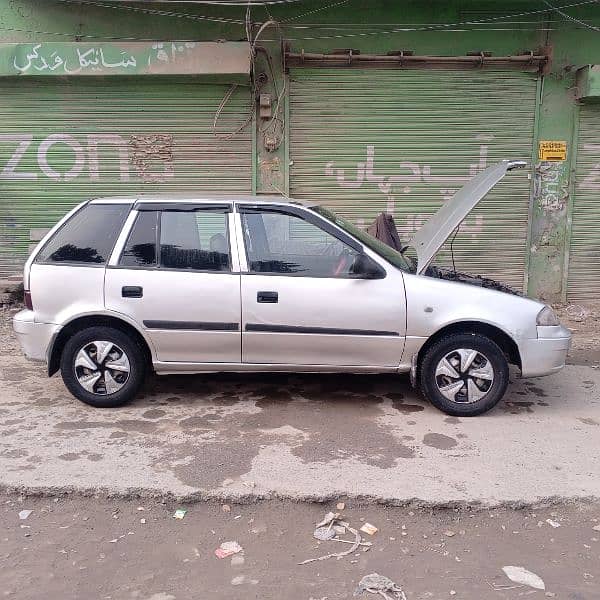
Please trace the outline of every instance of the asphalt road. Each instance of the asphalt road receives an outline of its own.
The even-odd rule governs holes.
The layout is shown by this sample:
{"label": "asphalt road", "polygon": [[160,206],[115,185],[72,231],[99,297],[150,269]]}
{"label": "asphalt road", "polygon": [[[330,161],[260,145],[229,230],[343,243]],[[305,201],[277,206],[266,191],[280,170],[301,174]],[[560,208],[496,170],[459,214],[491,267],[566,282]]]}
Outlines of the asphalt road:
{"label": "asphalt road", "polygon": [[52,493],[75,491],[86,494],[170,496],[232,500],[266,498],[306,500],[348,497],[395,504],[470,505],[522,504],[551,499],[600,498],[600,372],[594,364],[571,365],[558,375],[534,380],[512,380],[506,399],[492,413],[472,419],[449,418],[424,402],[401,376],[293,375],[221,375],[151,378],[139,399],[125,408],[101,411],[79,403],[68,394],[59,376],[47,380],[43,368],[22,358],[6,325],[0,349],[0,487],[22,491]]}

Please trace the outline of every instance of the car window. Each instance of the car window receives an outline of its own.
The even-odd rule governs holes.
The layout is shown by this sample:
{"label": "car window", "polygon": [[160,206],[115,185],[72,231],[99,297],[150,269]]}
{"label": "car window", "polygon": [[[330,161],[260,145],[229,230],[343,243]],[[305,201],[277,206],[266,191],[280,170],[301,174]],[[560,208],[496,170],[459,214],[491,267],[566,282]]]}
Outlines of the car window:
{"label": "car window", "polygon": [[346,244],[314,224],[306,221],[298,216],[277,211],[242,210],[242,225],[250,272],[259,273],[272,273],[313,277],[346,277],[351,275],[357,252]]}
{"label": "car window", "polygon": [[405,271],[414,273],[416,270],[416,264],[411,257],[397,251],[346,220],[327,209],[321,206],[316,206],[311,209],[334,223],[356,238],[366,246],[398,268]]}
{"label": "car window", "polygon": [[174,211],[163,211],[161,216],[160,229],[160,258],[162,267],[174,269],[187,269],[205,271],[230,271],[230,254],[227,221],[227,213],[220,211],[211,211],[199,210],[182,212]]}
{"label": "car window", "polygon": [[55,234],[42,249],[37,256],[36,261],[51,263],[88,264],[104,264],[108,259],[125,220],[130,210],[130,204],[88,204],[73,215]]}
{"label": "car window", "polygon": [[144,211],[138,213],[136,220],[132,228],[119,262],[120,266],[135,267],[149,267],[156,266],[156,253],[158,222],[158,217],[159,213],[156,211]]}

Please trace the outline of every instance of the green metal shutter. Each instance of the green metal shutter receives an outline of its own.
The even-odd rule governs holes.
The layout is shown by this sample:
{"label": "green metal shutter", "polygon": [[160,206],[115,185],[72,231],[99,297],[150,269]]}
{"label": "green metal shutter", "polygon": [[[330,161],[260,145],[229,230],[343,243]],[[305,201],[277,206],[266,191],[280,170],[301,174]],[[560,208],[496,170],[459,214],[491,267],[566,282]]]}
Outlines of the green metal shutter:
{"label": "green metal shutter", "polygon": [[[446,71],[330,69],[299,69],[292,70],[290,77],[290,187],[292,196],[304,199],[321,199],[323,203],[361,226],[368,226],[380,211],[393,214],[404,241],[469,178],[487,165],[503,159],[531,159],[536,105],[536,76],[526,73],[499,71]],[[506,177],[465,221],[454,242],[455,268],[498,279],[519,289],[523,288],[526,264],[530,186],[527,172],[515,172]],[[437,264],[451,264],[448,242],[437,260]]]}
{"label": "green metal shutter", "polygon": [[[180,80],[145,77],[109,80],[101,77],[55,81],[3,79],[0,87],[0,278],[18,274],[28,253],[31,229],[50,227],[74,205],[91,197],[139,194],[212,194],[249,193],[252,187],[252,141],[251,126],[230,139],[217,138],[213,132],[213,119],[230,86],[203,83],[191,78]],[[218,121],[218,130],[225,137],[246,121],[251,104],[249,88],[239,87],[227,103]]]}
{"label": "green metal shutter", "polygon": [[577,154],[576,179],[572,220],[567,295],[569,301],[581,301],[598,300],[600,296],[600,107],[589,105],[580,108],[579,136]]}

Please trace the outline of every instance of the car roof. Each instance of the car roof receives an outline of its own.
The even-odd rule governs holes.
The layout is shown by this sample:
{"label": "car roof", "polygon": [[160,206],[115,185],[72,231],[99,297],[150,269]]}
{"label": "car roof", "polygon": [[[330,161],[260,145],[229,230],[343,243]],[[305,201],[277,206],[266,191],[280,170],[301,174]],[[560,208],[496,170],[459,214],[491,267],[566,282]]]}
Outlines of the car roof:
{"label": "car roof", "polygon": [[307,207],[317,206],[319,202],[287,198],[289,197],[270,195],[259,195],[253,196],[249,195],[229,196],[208,196],[168,195],[147,195],[116,197],[95,198],[89,201],[94,204],[116,204],[155,203],[183,203],[206,204],[232,203],[271,204],[286,204],[301,205]]}

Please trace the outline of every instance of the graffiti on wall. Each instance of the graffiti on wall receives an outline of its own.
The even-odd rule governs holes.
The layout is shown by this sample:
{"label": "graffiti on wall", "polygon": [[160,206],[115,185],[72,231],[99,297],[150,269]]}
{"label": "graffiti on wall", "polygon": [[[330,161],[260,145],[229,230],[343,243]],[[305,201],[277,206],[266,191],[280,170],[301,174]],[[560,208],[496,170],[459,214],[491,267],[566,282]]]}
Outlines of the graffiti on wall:
{"label": "graffiti on wall", "polygon": [[541,161],[536,168],[536,187],[534,195],[538,200],[540,207],[547,212],[559,212],[565,209],[569,195],[569,184],[566,175],[567,169],[564,162],[555,162]]}
{"label": "graffiti on wall", "polygon": [[[174,176],[173,149],[173,136],[169,134],[131,135],[127,138],[115,133],[98,133],[85,136],[85,142],[81,142],[72,135],[64,133],[56,133],[43,138],[36,148],[33,134],[0,134],[0,144],[6,143],[11,144],[11,155],[4,165],[0,165],[0,180],[34,180],[43,177],[56,181],[67,181],[86,176],[93,181],[100,180],[102,173],[101,151],[116,153],[120,181],[129,181],[132,175],[146,182],[161,182]],[[60,167],[50,162],[49,155],[58,145],[62,155],[65,150],[73,157],[68,161],[64,161]],[[27,153],[33,151],[35,154],[35,162],[23,160]]]}
{"label": "graffiti on wall", "polygon": [[[367,145],[365,160],[358,162],[355,169],[347,173],[344,168],[336,168],[334,160],[327,162],[324,169],[325,177],[334,178],[340,188],[347,189],[360,189],[365,185],[371,185],[387,199],[387,212],[394,213],[396,205],[396,196],[400,194],[409,195],[415,186],[423,183],[433,185],[438,189],[443,201],[448,200],[471,178],[487,167],[489,143],[493,140],[493,135],[481,134],[475,139],[480,143],[478,161],[468,165],[468,173],[461,175],[439,175],[432,173],[431,165],[408,161],[398,162],[398,172],[391,174],[382,174],[380,169],[376,169],[376,148],[375,144]],[[401,233],[410,234],[419,229],[429,218],[430,214],[414,214],[407,217],[398,227]],[[467,220],[461,227],[461,234],[470,234],[474,240],[483,230],[484,218],[480,214]]]}
{"label": "graffiti on wall", "polygon": [[395,174],[389,175],[375,174],[376,145],[366,145],[366,161],[357,163],[355,178],[351,176],[347,178],[345,170],[341,168],[336,169],[333,161],[328,162],[325,166],[325,176],[334,177],[341,188],[361,188],[365,182],[374,184],[382,194],[389,195],[400,188],[405,195],[411,192],[411,186],[421,182],[444,186],[440,191],[444,200],[449,199],[456,191],[460,187],[476,174],[487,167],[488,144],[494,137],[490,135],[479,135],[476,140],[483,142],[480,146],[478,162],[468,165],[468,174],[462,175],[436,175],[432,174],[430,165],[420,165],[414,162],[406,161],[399,162],[399,170],[404,170],[406,174]]}

